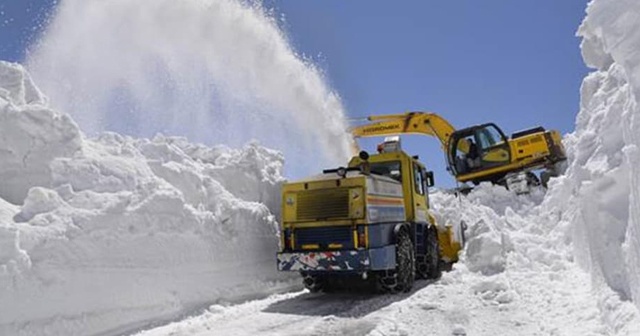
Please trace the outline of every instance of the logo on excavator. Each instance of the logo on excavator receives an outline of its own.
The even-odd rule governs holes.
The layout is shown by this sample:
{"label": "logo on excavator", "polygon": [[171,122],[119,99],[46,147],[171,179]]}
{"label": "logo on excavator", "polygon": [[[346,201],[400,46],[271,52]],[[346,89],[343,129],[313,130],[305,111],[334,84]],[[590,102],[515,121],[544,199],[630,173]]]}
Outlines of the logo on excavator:
{"label": "logo on excavator", "polygon": [[363,133],[369,133],[383,131],[388,131],[395,130],[400,128],[400,125],[389,125],[387,126],[379,126],[368,128],[363,129]]}

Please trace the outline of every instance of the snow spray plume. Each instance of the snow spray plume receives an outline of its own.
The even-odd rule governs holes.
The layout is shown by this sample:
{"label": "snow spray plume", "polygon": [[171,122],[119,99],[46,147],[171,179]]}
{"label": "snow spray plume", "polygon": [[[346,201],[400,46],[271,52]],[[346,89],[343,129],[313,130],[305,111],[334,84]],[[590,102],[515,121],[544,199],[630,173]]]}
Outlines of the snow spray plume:
{"label": "snow spray plume", "polygon": [[185,1],[163,0],[63,0],[45,33],[32,48],[28,61],[28,68],[43,90],[49,94],[53,107],[72,114],[86,133],[93,134],[103,131],[112,131],[135,136],[151,137],[158,132],[173,135],[183,135],[192,140],[209,144],[220,143],[238,146],[255,139],[268,146],[282,150],[292,161],[293,175],[306,174],[323,166],[344,163],[350,150],[343,108],[339,96],[327,86],[320,71],[297,56],[273,18],[260,6],[232,0],[193,0]]}

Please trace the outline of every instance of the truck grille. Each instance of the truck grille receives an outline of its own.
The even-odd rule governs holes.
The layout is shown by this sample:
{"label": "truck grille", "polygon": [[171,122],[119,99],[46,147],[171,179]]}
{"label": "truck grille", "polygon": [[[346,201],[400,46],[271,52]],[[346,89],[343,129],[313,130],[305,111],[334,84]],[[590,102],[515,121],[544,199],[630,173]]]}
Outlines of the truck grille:
{"label": "truck grille", "polygon": [[298,222],[299,221],[324,219],[333,218],[349,218],[349,188],[335,188],[333,189],[305,190],[298,193],[297,198],[298,202],[296,212]]}
{"label": "truck grille", "polygon": [[353,248],[353,232],[350,226],[340,226],[336,227],[322,227],[312,228],[296,229],[295,232],[296,246],[317,244],[322,249],[328,248],[329,244],[341,244],[343,249]]}

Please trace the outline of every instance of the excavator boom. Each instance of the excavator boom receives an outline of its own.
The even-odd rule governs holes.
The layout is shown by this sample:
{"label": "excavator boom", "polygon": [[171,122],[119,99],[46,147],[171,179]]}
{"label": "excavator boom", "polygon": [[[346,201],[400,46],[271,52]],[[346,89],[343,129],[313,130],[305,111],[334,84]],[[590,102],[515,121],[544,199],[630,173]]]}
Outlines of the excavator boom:
{"label": "excavator boom", "polygon": [[[437,114],[424,112],[408,112],[404,114],[394,114],[371,116],[364,118],[373,123],[352,127],[350,130],[354,138],[384,136],[389,136],[405,134],[416,134],[436,137],[440,141],[443,151],[447,153],[452,134],[457,130],[446,120]],[[456,145],[461,152],[466,153],[469,151],[467,142],[461,142]]]}
{"label": "excavator boom", "polygon": [[384,136],[404,134],[419,134],[433,136],[438,138],[444,148],[448,148],[448,142],[455,129],[450,123],[435,113],[415,112],[410,112],[403,114],[398,114],[370,116],[365,119],[374,123],[358,126],[351,128],[352,135],[356,138],[363,137]]}

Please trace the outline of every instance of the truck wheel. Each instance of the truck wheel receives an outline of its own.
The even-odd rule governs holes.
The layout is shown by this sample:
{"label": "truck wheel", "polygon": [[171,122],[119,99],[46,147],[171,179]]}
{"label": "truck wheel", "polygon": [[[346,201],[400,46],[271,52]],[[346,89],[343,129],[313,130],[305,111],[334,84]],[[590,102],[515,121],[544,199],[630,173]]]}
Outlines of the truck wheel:
{"label": "truck wheel", "polygon": [[434,226],[433,228],[429,230],[426,240],[426,254],[425,258],[426,264],[426,279],[437,279],[441,277],[440,259],[440,250],[437,230]]}
{"label": "truck wheel", "polygon": [[383,292],[395,293],[404,292],[408,292],[412,289],[415,279],[415,262],[414,247],[409,234],[401,230],[396,238],[396,267],[394,270],[382,272],[379,277],[379,289]]}
{"label": "truck wheel", "polygon": [[435,227],[427,230],[424,240],[425,250],[425,254],[417,258],[416,268],[417,278],[420,279],[436,279],[441,276],[440,253],[439,243],[436,229]]}
{"label": "truck wheel", "polygon": [[303,278],[303,283],[306,289],[308,289],[310,292],[315,293],[322,291],[324,289],[325,281],[322,277],[318,276],[311,275],[306,273],[300,273]]}

